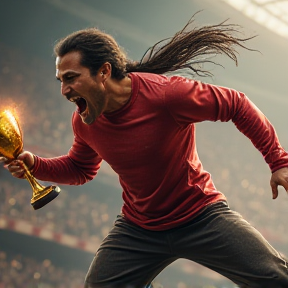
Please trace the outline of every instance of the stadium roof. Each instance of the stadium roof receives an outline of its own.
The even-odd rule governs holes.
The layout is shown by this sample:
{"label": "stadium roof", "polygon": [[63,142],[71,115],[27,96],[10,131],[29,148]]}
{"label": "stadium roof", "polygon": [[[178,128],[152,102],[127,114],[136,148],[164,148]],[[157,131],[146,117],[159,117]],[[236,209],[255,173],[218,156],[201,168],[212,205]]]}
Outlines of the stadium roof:
{"label": "stadium roof", "polygon": [[281,36],[288,38],[288,0],[222,0],[237,9],[250,18]]}

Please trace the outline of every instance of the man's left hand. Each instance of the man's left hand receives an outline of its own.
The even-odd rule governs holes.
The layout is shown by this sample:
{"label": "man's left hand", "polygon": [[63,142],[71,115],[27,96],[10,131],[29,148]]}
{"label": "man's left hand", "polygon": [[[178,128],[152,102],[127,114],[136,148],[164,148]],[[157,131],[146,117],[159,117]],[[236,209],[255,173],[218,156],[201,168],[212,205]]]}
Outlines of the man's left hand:
{"label": "man's left hand", "polygon": [[278,196],[278,185],[283,186],[287,193],[288,193],[288,167],[284,167],[274,172],[271,177],[270,183],[272,190],[273,199],[276,199]]}

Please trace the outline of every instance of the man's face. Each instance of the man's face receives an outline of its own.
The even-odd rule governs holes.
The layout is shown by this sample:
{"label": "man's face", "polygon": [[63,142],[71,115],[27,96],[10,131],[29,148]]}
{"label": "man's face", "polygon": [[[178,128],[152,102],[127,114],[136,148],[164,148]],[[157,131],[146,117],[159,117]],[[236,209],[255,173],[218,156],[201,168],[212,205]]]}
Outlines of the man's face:
{"label": "man's face", "polygon": [[87,124],[92,124],[105,110],[107,103],[105,95],[105,89],[101,80],[100,72],[93,76],[91,76],[89,69],[80,64],[81,54],[77,50],[66,54],[62,57],[56,57],[56,78],[61,81],[61,92],[69,101],[73,102],[78,106],[77,111],[81,117],[82,121]]}

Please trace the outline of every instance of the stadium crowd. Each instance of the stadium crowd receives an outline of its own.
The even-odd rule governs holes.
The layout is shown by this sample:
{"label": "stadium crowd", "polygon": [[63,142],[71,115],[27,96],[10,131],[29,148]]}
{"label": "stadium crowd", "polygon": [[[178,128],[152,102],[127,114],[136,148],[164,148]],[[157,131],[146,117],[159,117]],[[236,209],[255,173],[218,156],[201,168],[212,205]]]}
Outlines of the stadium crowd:
{"label": "stadium crowd", "polygon": [[11,180],[1,180],[0,193],[0,217],[7,217],[10,219],[20,219],[25,220],[32,224],[33,226],[51,230],[55,232],[67,234],[79,237],[82,241],[92,241],[98,243],[102,238],[106,236],[113,223],[109,213],[108,207],[106,203],[101,203],[88,197],[84,192],[75,197],[69,197],[69,192],[62,191],[60,196],[39,210],[35,211],[30,204],[30,200],[32,195],[32,189],[26,185],[21,185],[21,182],[17,184]]}
{"label": "stadium crowd", "polygon": [[0,249],[0,288],[71,288],[82,288],[85,275],[84,271],[70,270],[66,270],[60,267],[55,266],[48,258],[41,262],[34,259],[26,257],[22,255],[7,252]]}

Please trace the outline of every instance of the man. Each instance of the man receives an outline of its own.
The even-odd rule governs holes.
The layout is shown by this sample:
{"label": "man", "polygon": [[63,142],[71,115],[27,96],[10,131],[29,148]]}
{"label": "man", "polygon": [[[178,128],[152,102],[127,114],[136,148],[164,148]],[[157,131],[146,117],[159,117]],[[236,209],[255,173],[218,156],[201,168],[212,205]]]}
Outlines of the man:
{"label": "man", "polygon": [[37,179],[72,185],[83,184],[93,179],[104,159],[118,173],[120,183],[123,188],[123,206],[114,226],[99,248],[91,265],[85,280],[85,288],[100,288],[148,287],[156,276],[175,259],[184,258],[199,263],[225,276],[241,287],[288,288],[288,269],[286,260],[247,222],[237,213],[231,210],[224,195],[215,188],[209,173],[204,170],[198,157],[195,142],[195,123],[203,121],[233,121],[240,132],[247,136],[261,153],[272,171],[271,186],[274,200],[278,195],[278,184],[288,190],[288,154],[280,145],[273,127],[257,107],[242,93],[235,90],[208,84],[178,76],[166,77],[164,73],[187,68],[200,75],[206,73],[197,64],[211,61],[201,57],[217,53],[225,54],[237,62],[234,46],[242,46],[245,40],[232,36],[238,26],[222,24],[189,30],[190,20],[187,25],[167,42],[153,45],[141,62],[130,62],[112,37],[94,28],[78,31],[60,40],[55,47],[56,61],[56,78],[61,81],[61,94],[77,105],[77,110],[73,115],[72,122],[74,134],[73,144],[67,155],[46,159],[25,151],[14,161],[6,164],[13,176],[23,178],[22,162],[26,163]]}

